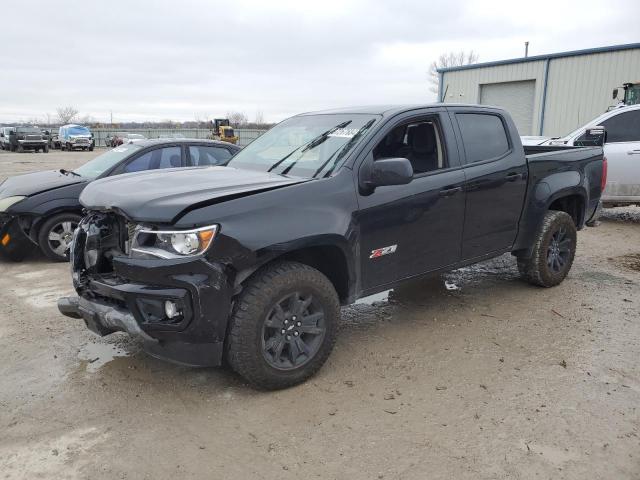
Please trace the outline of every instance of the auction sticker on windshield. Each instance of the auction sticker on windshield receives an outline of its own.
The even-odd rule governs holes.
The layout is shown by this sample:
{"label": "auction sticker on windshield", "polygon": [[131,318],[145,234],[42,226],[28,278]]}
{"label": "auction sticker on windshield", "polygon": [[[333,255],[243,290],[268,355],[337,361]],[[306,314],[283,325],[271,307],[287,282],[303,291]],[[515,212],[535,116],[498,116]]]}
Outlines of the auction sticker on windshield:
{"label": "auction sticker on windshield", "polygon": [[351,138],[357,134],[359,130],[358,128],[341,128],[336,130],[332,133],[327,136],[331,137],[350,138]]}

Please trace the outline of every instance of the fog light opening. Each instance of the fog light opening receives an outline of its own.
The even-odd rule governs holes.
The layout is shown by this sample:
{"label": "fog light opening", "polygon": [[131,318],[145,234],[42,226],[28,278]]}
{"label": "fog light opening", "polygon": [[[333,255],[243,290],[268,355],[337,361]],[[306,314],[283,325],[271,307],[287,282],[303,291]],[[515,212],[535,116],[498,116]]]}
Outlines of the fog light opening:
{"label": "fog light opening", "polygon": [[175,302],[169,301],[165,301],[164,306],[165,313],[168,319],[173,319],[181,315],[181,313],[177,306]]}

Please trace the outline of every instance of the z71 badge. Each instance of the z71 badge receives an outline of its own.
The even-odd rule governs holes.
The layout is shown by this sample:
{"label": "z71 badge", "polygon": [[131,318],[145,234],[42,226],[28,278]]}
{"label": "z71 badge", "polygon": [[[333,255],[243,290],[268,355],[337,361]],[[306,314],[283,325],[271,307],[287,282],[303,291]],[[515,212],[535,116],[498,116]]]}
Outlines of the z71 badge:
{"label": "z71 badge", "polygon": [[372,251],[369,257],[371,259],[379,258],[379,257],[395,253],[397,248],[397,245],[392,245],[390,246],[389,246],[373,250]]}

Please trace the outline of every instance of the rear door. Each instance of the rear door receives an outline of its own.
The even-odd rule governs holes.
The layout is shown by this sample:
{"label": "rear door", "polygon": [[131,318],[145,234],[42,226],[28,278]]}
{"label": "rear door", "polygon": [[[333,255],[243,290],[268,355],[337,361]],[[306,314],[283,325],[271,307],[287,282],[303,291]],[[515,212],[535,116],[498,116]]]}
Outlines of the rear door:
{"label": "rear door", "polygon": [[526,191],[528,170],[518,133],[513,123],[501,110],[487,109],[473,109],[462,107],[449,108],[450,114],[458,135],[465,176],[466,206],[462,245],[462,259],[467,260],[509,249],[514,242]]}

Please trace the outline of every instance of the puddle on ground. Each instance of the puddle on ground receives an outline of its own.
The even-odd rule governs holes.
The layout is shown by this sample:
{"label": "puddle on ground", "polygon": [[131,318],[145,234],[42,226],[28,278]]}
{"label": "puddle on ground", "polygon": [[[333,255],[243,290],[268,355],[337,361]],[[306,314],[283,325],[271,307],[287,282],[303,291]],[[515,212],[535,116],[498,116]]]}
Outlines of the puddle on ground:
{"label": "puddle on ground", "polygon": [[640,273],[640,253],[634,253],[625,255],[614,258],[615,263],[621,266],[626,269],[635,271]]}
{"label": "puddle on ground", "polygon": [[586,281],[594,282],[598,283],[619,284],[629,284],[629,280],[625,278],[600,271],[584,271],[579,273],[576,277]]}
{"label": "puddle on ground", "polygon": [[131,354],[119,345],[104,343],[88,343],[82,348],[78,354],[78,358],[86,363],[86,368],[88,372],[95,372],[103,366],[118,357],[127,357]]}
{"label": "puddle on ground", "polygon": [[566,462],[578,459],[578,455],[570,452],[566,449],[544,445],[528,443],[523,440],[519,441],[519,447],[529,453],[540,456],[554,465],[559,466]]}

